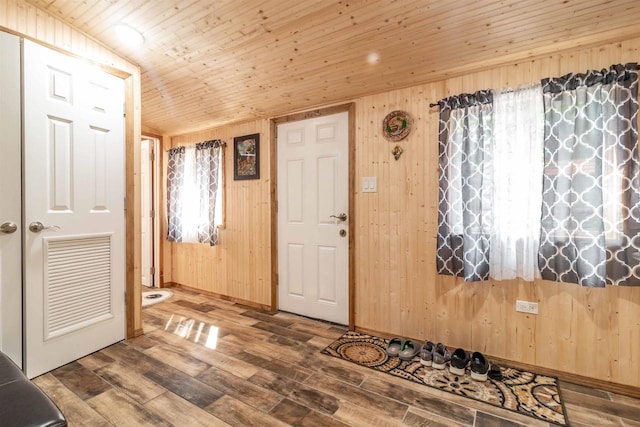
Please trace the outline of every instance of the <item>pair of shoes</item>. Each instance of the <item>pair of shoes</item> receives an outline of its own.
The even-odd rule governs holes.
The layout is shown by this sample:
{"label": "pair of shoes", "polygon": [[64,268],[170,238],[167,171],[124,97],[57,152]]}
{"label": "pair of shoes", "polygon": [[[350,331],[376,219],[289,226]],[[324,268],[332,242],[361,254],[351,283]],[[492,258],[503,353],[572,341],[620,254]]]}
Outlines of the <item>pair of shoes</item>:
{"label": "pair of shoes", "polygon": [[457,348],[454,352],[451,357],[449,369],[450,372],[455,375],[465,375],[466,368],[470,361],[471,357],[468,352],[461,348]]}
{"label": "pair of shoes", "polygon": [[[471,372],[471,376],[473,380],[480,381],[486,381],[488,377],[488,373],[490,369],[490,364],[488,360],[479,352],[474,352],[471,357],[470,364]],[[498,366],[498,373],[501,375],[500,371]]]}
{"label": "pair of shoes", "polygon": [[398,356],[402,360],[409,361],[413,359],[419,353],[421,348],[419,343],[412,340],[404,340],[398,337],[395,337],[390,340],[387,346],[386,353],[390,356]]}
{"label": "pair of shoes", "polygon": [[432,359],[432,367],[435,369],[441,370],[445,368],[446,364],[450,361],[451,357],[451,353],[443,343],[439,343],[433,348]]}
{"label": "pair of shoes", "polygon": [[427,340],[423,346],[420,352],[420,361],[422,365],[427,366],[432,366],[433,354],[434,348],[435,346],[433,342]]}

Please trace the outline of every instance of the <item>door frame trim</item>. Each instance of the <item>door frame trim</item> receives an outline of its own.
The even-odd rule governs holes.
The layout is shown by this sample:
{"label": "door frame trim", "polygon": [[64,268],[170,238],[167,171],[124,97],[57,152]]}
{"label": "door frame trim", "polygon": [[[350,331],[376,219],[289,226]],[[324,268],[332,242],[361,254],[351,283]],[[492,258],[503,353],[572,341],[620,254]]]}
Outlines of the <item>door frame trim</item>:
{"label": "door frame trim", "polygon": [[[139,163],[141,131],[139,127],[140,119],[139,105],[136,105],[136,93],[140,93],[140,78],[127,73],[123,78],[125,86],[125,135],[124,139],[125,149],[125,198],[126,202],[125,215],[125,272],[126,276],[125,291],[125,308],[126,338],[132,338],[143,335],[142,318],[141,277],[137,270],[141,265],[141,254],[140,221],[135,217],[139,216],[141,207],[139,166],[135,163]],[[108,68],[100,67],[105,71],[118,76],[122,75]]]}
{"label": "door frame trim", "polygon": [[355,330],[355,243],[354,234],[356,222],[355,215],[355,102],[344,104],[273,118],[270,121],[270,200],[271,232],[271,311],[275,313],[278,309],[278,232],[277,225],[278,221],[277,202],[277,126],[284,123],[298,121],[345,112],[348,112],[348,201],[349,205],[348,212],[349,219],[348,232],[348,258],[349,262],[348,277],[348,316],[349,330]]}

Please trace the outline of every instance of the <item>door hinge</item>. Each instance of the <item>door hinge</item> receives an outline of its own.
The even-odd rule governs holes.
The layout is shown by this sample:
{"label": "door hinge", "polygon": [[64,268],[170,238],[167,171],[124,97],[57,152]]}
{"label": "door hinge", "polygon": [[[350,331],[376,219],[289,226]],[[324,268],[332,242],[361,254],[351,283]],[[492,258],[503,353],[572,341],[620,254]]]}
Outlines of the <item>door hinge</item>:
{"label": "door hinge", "polygon": [[150,270],[150,274],[153,275],[155,274],[155,267],[151,267]]}
{"label": "door hinge", "polygon": [[275,211],[277,214],[278,210],[278,200],[276,200],[275,203]]}
{"label": "door hinge", "polygon": [[150,162],[154,162],[155,160],[155,156],[154,151],[152,148],[150,151]]}
{"label": "door hinge", "polygon": [[127,295],[125,290],[124,295],[124,300],[126,304],[127,301]]}
{"label": "door hinge", "polygon": [[126,211],[127,207],[127,200],[125,196],[124,201],[124,208]]}
{"label": "door hinge", "polygon": [[279,275],[280,274],[276,273],[275,278],[275,285],[278,286],[279,284]]}
{"label": "door hinge", "polygon": [[153,219],[155,218],[155,210],[150,210],[150,218]]}

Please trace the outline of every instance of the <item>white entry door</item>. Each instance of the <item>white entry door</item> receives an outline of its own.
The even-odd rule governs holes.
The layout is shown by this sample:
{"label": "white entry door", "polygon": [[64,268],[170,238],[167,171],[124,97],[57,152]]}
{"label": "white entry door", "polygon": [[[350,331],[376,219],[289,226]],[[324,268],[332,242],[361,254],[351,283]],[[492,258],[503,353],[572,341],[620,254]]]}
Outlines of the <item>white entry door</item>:
{"label": "white entry door", "polygon": [[26,40],[24,46],[24,205],[25,358],[26,373],[31,378],[123,339],[125,335],[124,176],[124,86],[123,81],[85,63]]}
{"label": "white entry door", "polygon": [[21,122],[20,79],[20,45],[18,37],[0,31],[0,131],[1,135],[0,176],[0,349],[18,365],[22,367],[22,275],[21,222],[22,211],[21,190],[21,141],[20,128]]}
{"label": "white entry door", "polygon": [[279,309],[315,318],[343,324],[348,324],[348,273],[349,269],[348,204],[348,112],[299,121],[279,124],[277,128],[278,187],[278,286]]}

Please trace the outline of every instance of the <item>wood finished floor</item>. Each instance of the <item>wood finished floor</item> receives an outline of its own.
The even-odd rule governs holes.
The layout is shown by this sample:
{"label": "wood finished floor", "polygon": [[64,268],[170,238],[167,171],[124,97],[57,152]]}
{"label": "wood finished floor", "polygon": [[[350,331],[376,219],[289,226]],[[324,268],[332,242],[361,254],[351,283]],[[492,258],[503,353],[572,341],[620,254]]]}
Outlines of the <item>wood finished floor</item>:
{"label": "wood finished floor", "polygon": [[[310,426],[488,426],[549,425],[533,419],[485,404],[456,396],[320,354],[321,350],[345,332],[344,328],[284,313],[270,315],[228,302],[212,299],[184,289],[172,289],[175,295],[167,301],[143,309],[144,336],[121,342],[39,377],[34,380],[57,404],[65,414],[71,426],[278,426],[287,425]],[[570,384],[565,382],[561,386],[571,426],[640,426],[640,400]]]}

